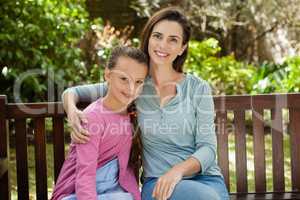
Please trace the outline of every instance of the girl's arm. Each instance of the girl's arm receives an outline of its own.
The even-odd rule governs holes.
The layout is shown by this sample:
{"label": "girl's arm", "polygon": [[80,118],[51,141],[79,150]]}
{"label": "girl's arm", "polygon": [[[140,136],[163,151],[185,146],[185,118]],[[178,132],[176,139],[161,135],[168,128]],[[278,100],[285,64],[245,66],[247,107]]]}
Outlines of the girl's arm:
{"label": "girl's arm", "polygon": [[80,143],[84,143],[88,141],[89,140],[89,136],[88,132],[84,129],[82,128],[81,123],[86,121],[82,113],[82,111],[77,108],[76,105],[79,102],[91,102],[101,97],[105,96],[107,89],[107,84],[105,83],[99,83],[97,84],[86,85],[80,86],[72,87],[65,90],[62,95],[63,106],[67,115],[69,124],[70,124],[72,130],[71,133],[71,137],[74,142]]}
{"label": "girl's arm", "polygon": [[100,139],[103,134],[103,123],[101,123],[101,119],[98,117],[96,113],[90,112],[87,115],[87,123],[82,126],[87,129],[90,134],[90,138],[89,142],[82,144],[76,144],[76,172],[75,187],[75,191],[77,199],[82,200],[80,199],[89,200],[93,200],[97,199],[96,184],[96,172],[98,163],[99,151],[99,147]]}

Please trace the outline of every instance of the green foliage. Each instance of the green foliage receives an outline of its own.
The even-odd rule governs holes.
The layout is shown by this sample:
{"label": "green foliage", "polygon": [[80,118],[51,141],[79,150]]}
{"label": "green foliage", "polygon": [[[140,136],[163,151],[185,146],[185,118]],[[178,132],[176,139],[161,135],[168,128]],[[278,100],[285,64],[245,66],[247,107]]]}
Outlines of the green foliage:
{"label": "green foliage", "polygon": [[249,93],[251,90],[251,78],[255,72],[255,68],[251,65],[245,64],[241,62],[236,61],[233,55],[226,56],[222,57],[217,56],[221,49],[218,44],[218,41],[212,38],[200,42],[198,41],[190,41],[189,46],[190,50],[186,65],[187,67],[187,71],[201,77],[206,80],[211,84],[214,89],[214,94],[238,94]]}
{"label": "green foliage", "polygon": [[252,80],[253,89],[251,93],[254,94],[260,93],[289,92],[300,92],[300,57],[292,57],[286,59],[282,64],[264,63],[257,71]]}
{"label": "green foliage", "polygon": [[[39,69],[34,75],[28,76],[22,82],[22,96],[25,101],[30,99],[30,101],[38,100],[45,101],[45,94],[47,90],[47,78],[54,79],[56,87],[59,85],[63,85],[67,82],[71,84],[82,80],[86,75],[85,65],[83,61],[81,50],[76,45],[78,41],[87,29],[89,25],[84,0],[70,0],[64,1],[36,0],[32,1],[28,0],[10,1],[7,0],[1,4],[0,13],[1,24],[0,29],[0,70],[1,74],[0,85],[0,91],[9,95],[9,99],[12,99],[13,86],[24,71],[30,73],[29,69]],[[49,73],[52,74],[50,78]]]}

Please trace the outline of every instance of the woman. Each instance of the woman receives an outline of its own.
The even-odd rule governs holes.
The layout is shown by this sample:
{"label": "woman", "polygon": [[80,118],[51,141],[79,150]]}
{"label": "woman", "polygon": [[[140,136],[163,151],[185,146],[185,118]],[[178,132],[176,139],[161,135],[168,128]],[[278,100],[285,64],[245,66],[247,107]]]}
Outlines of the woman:
{"label": "woman", "polygon": [[[187,56],[191,29],[185,16],[176,8],[170,7],[157,12],[147,22],[142,33],[141,48],[149,57],[149,74],[145,81],[144,87],[141,95],[136,102],[143,149],[142,153],[143,175],[142,200],[156,199],[161,200],[169,199],[176,200],[187,199],[191,200],[210,199],[229,199],[227,190],[221,173],[216,161],[216,140],[214,122],[214,106],[209,85],[203,80],[192,75],[183,73],[183,65]],[[72,139],[78,142],[84,142],[89,139],[89,133],[80,126],[80,121],[86,121],[76,106],[77,101],[91,100],[106,93],[106,84],[100,84],[81,86],[68,89],[63,96],[64,105],[70,121],[73,127]]]}

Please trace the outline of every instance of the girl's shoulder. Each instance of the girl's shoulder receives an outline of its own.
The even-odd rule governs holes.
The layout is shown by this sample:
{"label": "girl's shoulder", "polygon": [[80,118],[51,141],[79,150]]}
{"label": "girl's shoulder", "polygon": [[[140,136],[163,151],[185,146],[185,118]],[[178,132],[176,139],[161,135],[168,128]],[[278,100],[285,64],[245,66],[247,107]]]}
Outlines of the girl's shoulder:
{"label": "girl's shoulder", "polygon": [[84,113],[85,117],[90,118],[95,118],[95,117],[99,119],[100,118],[102,118],[103,108],[101,98],[98,99],[90,104],[83,110],[83,115]]}

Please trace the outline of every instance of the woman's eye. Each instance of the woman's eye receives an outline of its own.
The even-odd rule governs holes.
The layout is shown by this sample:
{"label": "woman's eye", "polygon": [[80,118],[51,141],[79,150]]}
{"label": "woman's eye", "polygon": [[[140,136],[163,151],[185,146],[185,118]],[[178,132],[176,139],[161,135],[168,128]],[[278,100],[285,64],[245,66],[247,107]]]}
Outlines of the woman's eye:
{"label": "woman's eye", "polygon": [[172,40],[171,38],[171,42],[177,43],[177,39],[173,38]]}
{"label": "woman's eye", "polygon": [[162,37],[158,34],[153,34],[153,37],[159,39]]}

